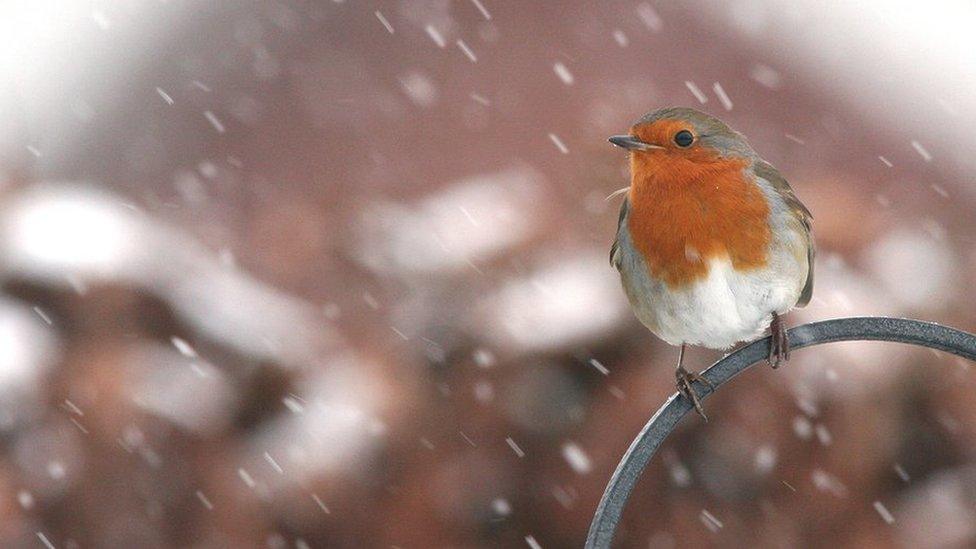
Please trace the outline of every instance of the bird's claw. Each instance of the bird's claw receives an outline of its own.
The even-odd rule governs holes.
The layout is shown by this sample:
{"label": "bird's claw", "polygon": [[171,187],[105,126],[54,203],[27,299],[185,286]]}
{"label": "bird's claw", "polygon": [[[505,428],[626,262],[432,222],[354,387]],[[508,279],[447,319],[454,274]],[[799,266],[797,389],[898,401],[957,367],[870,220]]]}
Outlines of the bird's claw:
{"label": "bird's claw", "polygon": [[767,362],[773,369],[777,369],[782,363],[789,361],[790,357],[790,345],[788,335],[786,329],[778,315],[774,315],[771,327],[771,332],[769,350]]}
{"label": "bird's claw", "polygon": [[682,367],[678,367],[675,374],[676,380],[676,385],[678,392],[687,398],[693,405],[696,412],[707,422],[708,419],[703,410],[700,398],[691,384],[695,381],[699,381],[708,387],[710,392],[715,389],[713,384],[699,373],[693,373],[688,371]]}

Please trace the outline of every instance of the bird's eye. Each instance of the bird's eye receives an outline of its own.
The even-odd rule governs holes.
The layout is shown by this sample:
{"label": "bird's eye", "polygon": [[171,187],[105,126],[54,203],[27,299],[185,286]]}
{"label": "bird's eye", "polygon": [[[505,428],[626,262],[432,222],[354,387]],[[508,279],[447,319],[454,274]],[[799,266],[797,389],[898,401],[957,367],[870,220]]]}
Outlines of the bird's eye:
{"label": "bird's eye", "polygon": [[680,147],[685,148],[691,146],[694,141],[694,135],[690,131],[686,130],[681,130],[675,134],[673,139],[676,145]]}

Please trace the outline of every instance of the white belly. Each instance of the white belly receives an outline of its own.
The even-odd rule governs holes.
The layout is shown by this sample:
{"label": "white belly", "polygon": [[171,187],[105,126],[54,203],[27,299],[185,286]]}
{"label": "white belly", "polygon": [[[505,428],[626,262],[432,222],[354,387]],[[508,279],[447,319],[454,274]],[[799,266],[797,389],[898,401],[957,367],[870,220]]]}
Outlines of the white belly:
{"label": "white belly", "polygon": [[768,267],[742,272],[735,271],[727,257],[709,259],[708,276],[678,289],[672,289],[649,275],[644,260],[635,252],[629,239],[625,238],[618,245],[619,265],[622,283],[635,312],[640,321],[659,337],[672,345],[689,344],[724,350],[738,342],[755,339],[769,327],[773,312],[784,314],[797,303],[806,275],[806,264],[800,265],[794,255],[773,246]]}

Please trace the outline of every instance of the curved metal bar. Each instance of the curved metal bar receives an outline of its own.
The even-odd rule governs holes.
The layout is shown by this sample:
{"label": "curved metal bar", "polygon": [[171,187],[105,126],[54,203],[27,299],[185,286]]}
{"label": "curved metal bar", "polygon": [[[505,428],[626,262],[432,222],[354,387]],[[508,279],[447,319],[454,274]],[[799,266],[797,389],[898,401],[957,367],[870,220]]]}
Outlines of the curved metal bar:
{"label": "curved metal bar", "polygon": [[[939,350],[976,361],[976,335],[932,323],[915,320],[878,317],[857,317],[835,319],[811,323],[796,327],[788,331],[791,348],[795,350],[820,344],[842,341],[886,341],[910,344]],[[651,458],[682,417],[694,408],[685,397],[676,393],[670,397],[645,426],[626,452],[611,478],[598,506],[586,540],[586,548],[605,548],[610,546],[624,507],[637,481]],[[756,341],[724,357],[706,370],[702,374],[716,389],[752,365],[765,359],[768,353],[769,337]],[[712,392],[703,383],[695,382],[695,389],[704,399]]]}

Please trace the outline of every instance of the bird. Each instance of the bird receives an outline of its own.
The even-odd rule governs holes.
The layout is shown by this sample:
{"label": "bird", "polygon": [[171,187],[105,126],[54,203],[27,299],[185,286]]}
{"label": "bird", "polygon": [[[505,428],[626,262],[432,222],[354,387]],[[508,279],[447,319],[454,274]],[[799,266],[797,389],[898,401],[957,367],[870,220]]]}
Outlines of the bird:
{"label": "bird", "polygon": [[812,298],[815,250],[810,210],[800,201],[783,175],[754,151],[745,137],[714,116],[691,108],[669,107],[651,111],[631,126],[628,134],[611,136],[609,142],[629,152],[631,185],[613,194],[624,194],[616,235],[610,250],[610,263],[619,273],[625,294],[638,320],[656,336],[679,349],[675,376],[677,389],[707,422],[700,398],[691,383],[698,380],[714,391],[712,384],[698,373],[689,372],[683,365],[687,345],[726,350],[740,342],[755,340],[769,329],[771,335],[767,361],[774,369],[789,360],[790,348],[783,316],[791,309],[807,305]]}

